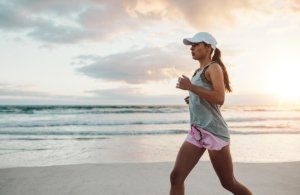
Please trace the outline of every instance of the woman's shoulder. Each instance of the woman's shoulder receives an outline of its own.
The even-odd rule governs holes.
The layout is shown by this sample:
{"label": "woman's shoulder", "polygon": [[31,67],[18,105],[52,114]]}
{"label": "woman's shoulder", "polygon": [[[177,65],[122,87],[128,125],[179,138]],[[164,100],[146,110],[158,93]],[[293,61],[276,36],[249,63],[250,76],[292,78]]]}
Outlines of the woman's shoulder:
{"label": "woman's shoulder", "polygon": [[210,71],[208,72],[213,71],[222,71],[222,67],[216,62],[211,62],[213,63],[208,66],[210,67],[207,67],[207,71]]}

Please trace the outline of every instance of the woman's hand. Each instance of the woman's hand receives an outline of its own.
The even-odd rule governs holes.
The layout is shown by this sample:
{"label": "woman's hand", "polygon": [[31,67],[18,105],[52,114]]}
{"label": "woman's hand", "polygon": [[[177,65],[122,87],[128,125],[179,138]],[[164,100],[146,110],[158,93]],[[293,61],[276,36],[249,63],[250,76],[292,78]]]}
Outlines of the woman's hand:
{"label": "woman's hand", "polygon": [[184,99],[187,105],[188,103],[189,105],[189,96],[188,96],[185,98]]}
{"label": "woman's hand", "polygon": [[190,90],[192,88],[192,84],[189,78],[184,75],[181,76],[183,77],[179,77],[178,80],[177,85],[176,83],[176,88],[178,88],[184,90]]}

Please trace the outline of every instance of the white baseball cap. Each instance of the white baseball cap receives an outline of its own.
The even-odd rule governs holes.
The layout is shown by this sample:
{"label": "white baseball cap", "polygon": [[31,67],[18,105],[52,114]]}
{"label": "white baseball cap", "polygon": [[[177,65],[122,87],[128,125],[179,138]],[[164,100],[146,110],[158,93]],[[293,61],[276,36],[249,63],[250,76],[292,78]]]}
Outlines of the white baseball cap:
{"label": "white baseball cap", "polygon": [[206,32],[200,32],[196,33],[192,38],[185,38],[183,39],[183,43],[186,45],[191,45],[195,43],[206,42],[204,43],[210,44],[213,49],[216,49],[217,42],[216,40],[210,33]]}

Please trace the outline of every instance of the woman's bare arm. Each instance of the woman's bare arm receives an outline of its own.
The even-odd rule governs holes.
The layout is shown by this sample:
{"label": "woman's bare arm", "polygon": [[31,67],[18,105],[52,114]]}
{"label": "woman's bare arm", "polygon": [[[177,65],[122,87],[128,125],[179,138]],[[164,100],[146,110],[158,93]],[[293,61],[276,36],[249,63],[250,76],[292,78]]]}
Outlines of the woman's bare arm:
{"label": "woman's bare arm", "polygon": [[182,78],[179,78],[178,82],[176,87],[185,90],[189,90],[194,93],[208,101],[212,103],[220,104],[221,106],[224,102],[225,96],[225,88],[224,84],[223,73],[221,67],[217,64],[212,64],[207,70],[208,75],[210,80],[212,84],[212,90],[208,90],[194,85],[190,82],[189,78],[183,75],[182,74]]}

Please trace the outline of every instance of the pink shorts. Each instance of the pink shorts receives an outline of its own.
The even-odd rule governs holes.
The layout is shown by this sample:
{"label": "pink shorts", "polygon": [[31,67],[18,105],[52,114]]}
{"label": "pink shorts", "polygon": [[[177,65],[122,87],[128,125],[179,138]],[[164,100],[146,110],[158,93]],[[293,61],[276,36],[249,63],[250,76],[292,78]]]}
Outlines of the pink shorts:
{"label": "pink shorts", "polygon": [[211,133],[193,124],[191,127],[191,130],[189,131],[187,136],[186,141],[200,148],[205,148],[209,150],[220,150],[225,146],[229,145],[229,142],[227,142],[217,137]]}

